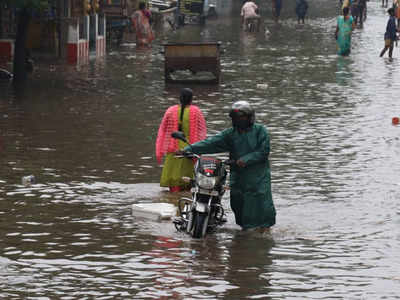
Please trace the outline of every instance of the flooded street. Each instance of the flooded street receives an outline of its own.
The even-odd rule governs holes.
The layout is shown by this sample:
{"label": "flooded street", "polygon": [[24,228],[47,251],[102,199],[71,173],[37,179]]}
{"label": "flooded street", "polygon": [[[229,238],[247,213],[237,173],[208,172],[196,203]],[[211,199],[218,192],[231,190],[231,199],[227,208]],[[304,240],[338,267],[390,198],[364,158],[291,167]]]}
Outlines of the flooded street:
{"label": "flooded street", "polygon": [[[368,17],[363,29],[357,28],[353,35],[351,56],[342,58],[337,55],[334,34],[338,9],[335,1],[310,1],[310,17],[304,26],[297,25],[293,10],[284,6],[282,23],[276,26],[271,19],[269,6],[261,6],[270,35],[240,33],[239,7],[234,6],[231,13],[209,22],[205,27],[190,26],[158,36],[151,51],[137,51],[134,44],[127,42],[119,48],[109,49],[106,59],[78,67],[39,63],[28,90],[16,92],[3,83],[0,90],[0,299],[366,299],[400,299],[400,174],[400,126],[392,126],[392,117],[400,116],[400,48],[394,47],[393,59],[379,58],[388,17],[380,1],[368,1]],[[194,85],[194,102],[204,112],[210,136],[231,125],[227,113],[234,100],[249,100],[255,108],[257,121],[268,126],[271,136],[272,193],[277,211],[277,222],[270,236],[244,232],[235,224],[227,193],[223,198],[228,215],[228,222],[215,233],[197,241],[176,231],[171,222],[155,222],[132,218],[131,205],[140,202],[176,202],[182,194],[169,194],[159,187],[161,168],[155,160],[155,140],[159,124],[166,108],[178,103],[179,85],[165,85],[162,43],[170,41],[221,41],[223,50],[221,84],[213,86]],[[21,177],[31,174],[35,175],[36,183],[30,186],[22,186]]]}

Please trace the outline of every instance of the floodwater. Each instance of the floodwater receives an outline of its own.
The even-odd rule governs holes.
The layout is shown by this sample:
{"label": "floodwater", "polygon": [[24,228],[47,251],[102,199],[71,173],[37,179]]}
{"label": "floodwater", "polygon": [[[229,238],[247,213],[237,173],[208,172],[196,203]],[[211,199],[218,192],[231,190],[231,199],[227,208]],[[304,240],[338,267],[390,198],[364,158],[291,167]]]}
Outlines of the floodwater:
{"label": "floodwater", "polygon": [[[333,36],[337,11],[334,1],[311,1],[310,17],[305,26],[299,26],[287,7],[283,7],[283,20],[279,26],[272,22],[268,6],[262,8],[270,35],[239,33],[239,8],[234,6],[231,13],[208,23],[206,27],[189,27],[159,35],[151,51],[139,51],[129,42],[118,48],[110,49],[106,59],[77,68],[56,64],[39,63],[27,90],[14,92],[5,84],[1,85],[0,125],[0,299],[400,299],[400,210],[398,206],[400,197],[400,127],[392,125],[392,117],[400,116],[400,51],[395,47],[393,59],[379,58],[387,16],[379,1],[368,2],[369,15],[364,28],[355,29],[351,56],[337,57]],[[270,235],[243,232],[235,225],[227,196],[223,201],[228,213],[228,224],[203,240],[194,240],[176,231],[170,222],[154,222],[131,217],[131,205],[140,202],[176,202],[181,195],[167,193],[158,187],[161,169],[155,161],[154,144],[159,123],[166,108],[176,103],[180,86],[165,86],[161,42],[176,41],[221,41],[223,47],[221,84],[216,86],[194,86],[195,102],[205,113],[210,135],[230,126],[227,111],[234,100],[248,99],[257,110],[257,121],[267,125],[271,134],[271,157],[273,197],[277,210],[277,223]],[[30,186],[22,186],[21,177],[35,175],[36,183]]]}

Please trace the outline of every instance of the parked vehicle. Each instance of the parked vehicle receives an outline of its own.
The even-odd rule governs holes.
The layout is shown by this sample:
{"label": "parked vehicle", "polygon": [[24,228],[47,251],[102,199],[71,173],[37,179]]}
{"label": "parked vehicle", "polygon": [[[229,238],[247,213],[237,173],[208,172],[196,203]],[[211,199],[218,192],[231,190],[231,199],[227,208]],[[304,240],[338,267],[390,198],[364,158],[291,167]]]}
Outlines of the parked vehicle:
{"label": "parked vehicle", "polygon": [[[223,161],[215,157],[198,155],[190,152],[183,154],[182,159],[196,159],[194,170],[194,175],[193,179],[189,178],[182,178],[191,183],[191,188],[192,198],[185,197],[179,200],[178,207],[179,216],[173,220],[177,230],[185,232],[196,238],[203,238],[207,234],[212,232],[219,226],[223,225],[226,221],[225,212],[221,204],[221,200],[226,190],[226,181],[228,172],[226,166],[232,164],[230,160]],[[182,132],[173,132],[172,137],[188,143]]]}
{"label": "parked vehicle", "polygon": [[183,0],[179,2],[177,16],[177,20],[178,26],[190,25],[194,25],[198,24],[203,25],[205,24],[207,19],[214,19],[218,17],[217,0]]}

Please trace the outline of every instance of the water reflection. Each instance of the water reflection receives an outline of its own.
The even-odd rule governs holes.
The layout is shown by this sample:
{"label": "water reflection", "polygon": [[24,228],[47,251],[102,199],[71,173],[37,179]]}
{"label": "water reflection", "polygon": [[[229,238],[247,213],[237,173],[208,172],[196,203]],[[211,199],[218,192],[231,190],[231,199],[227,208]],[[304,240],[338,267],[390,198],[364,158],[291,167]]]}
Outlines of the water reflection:
{"label": "water reflection", "polygon": [[232,236],[232,238],[226,246],[227,258],[227,268],[225,276],[226,280],[237,288],[226,291],[223,299],[238,299],[245,295],[256,295],[263,299],[270,299],[269,292],[271,285],[271,266],[274,262],[270,252],[275,243],[271,236],[264,236],[256,232],[244,233],[239,231]]}
{"label": "water reflection", "polygon": [[336,73],[335,71],[337,84],[340,86],[348,87],[351,83],[351,82],[353,75],[352,70],[353,66],[352,63],[351,58],[347,57],[338,57],[337,60],[337,69]]}

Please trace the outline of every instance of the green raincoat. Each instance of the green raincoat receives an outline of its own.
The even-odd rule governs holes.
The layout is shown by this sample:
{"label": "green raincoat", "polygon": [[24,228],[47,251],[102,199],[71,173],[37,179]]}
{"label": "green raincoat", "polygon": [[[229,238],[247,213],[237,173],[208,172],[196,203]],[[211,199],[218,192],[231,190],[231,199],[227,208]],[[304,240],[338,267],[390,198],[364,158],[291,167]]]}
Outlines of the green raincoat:
{"label": "green raincoat", "polygon": [[351,50],[351,38],[353,22],[353,18],[351,15],[346,21],[343,16],[339,16],[337,20],[337,27],[339,28],[337,40],[338,50],[338,54],[341,55],[346,56],[350,54]]}
{"label": "green raincoat", "polygon": [[269,162],[270,142],[268,131],[262,124],[254,124],[247,132],[240,133],[234,128],[227,129],[214,136],[193,144],[192,148],[188,147],[183,148],[186,152],[191,150],[198,154],[206,154],[226,152],[230,152],[230,159],[241,160],[247,164],[243,169],[236,165],[231,167],[230,179],[231,195],[231,207],[235,215],[236,223],[244,229],[248,229],[256,227],[269,227],[275,224],[276,211],[272,200],[271,185],[271,178]]}

